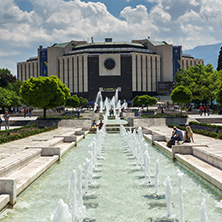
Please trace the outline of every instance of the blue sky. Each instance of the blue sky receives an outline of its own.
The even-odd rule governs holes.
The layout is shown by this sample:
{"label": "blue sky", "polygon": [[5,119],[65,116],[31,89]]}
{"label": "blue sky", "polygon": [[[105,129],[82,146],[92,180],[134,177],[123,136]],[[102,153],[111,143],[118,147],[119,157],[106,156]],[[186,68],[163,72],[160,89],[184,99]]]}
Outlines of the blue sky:
{"label": "blue sky", "polygon": [[221,27],[222,21],[222,0],[102,0],[98,1],[66,0],[0,0],[0,68],[8,68],[16,75],[16,63],[27,60],[29,57],[36,56],[38,46],[42,45],[46,47],[56,43],[74,40],[90,40],[93,35],[95,41],[102,41],[107,37],[112,37],[114,41],[131,41],[134,39],[143,39],[149,36],[154,40],[163,40],[170,44],[178,45],[182,45],[184,49],[190,49],[200,45],[213,44],[221,42],[222,31]]}

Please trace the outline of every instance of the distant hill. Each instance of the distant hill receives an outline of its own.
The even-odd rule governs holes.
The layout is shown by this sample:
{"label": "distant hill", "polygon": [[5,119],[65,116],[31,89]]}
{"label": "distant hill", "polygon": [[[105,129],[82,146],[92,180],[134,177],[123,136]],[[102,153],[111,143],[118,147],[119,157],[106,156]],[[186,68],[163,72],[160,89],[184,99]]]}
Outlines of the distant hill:
{"label": "distant hill", "polygon": [[192,49],[186,50],[183,51],[184,54],[188,54],[194,57],[195,58],[204,59],[204,64],[207,65],[209,63],[213,65],[214,69],[218,68],[217,67],[218,57],[220,49],[221,45],[222,47],[222,42],[220,43],[210,45],[206,45],[198,46]]}

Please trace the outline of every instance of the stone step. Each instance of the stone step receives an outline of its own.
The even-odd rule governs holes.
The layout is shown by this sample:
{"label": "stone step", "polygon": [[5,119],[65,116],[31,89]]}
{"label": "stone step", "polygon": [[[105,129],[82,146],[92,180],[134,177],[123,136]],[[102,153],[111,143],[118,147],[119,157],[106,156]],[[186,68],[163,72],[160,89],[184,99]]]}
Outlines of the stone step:
{"label": "stone step", "polygon": [[0,177],[0,210],[4,209],[8,204],[12,206],[16,203],[16,197],[33,182],[49,168],[59,159],[59,158],[58,154],[53,156],[42,156],[34,160],[23,167],[15,170],[9,175],[4,177]]}
{"label": "stone step", "polygon": [[10,156],[0,161],[0,177],[4,177],[6,176],[15,170],[19,169],[23,167],[41,156],[41,151],[43,150],[36,148],[38,149],[27,149],[23,151]]}
{"label": "stone step", "polygon": [[187,167],[192,171],[200,176],[206,180],[210,183],[222,190],[222,172],[221,170],[216,168],[210,164],[205,162],[202,160],[192,155],[188,155],[176,154],[176,159],[181,163]]}
{"label": "stone step", "polygon": [[58,155],[53,155],[55,156],[42,156],[33,161],[24,167],[15,171],[14,173],[10,174],[9,178],[16,178],[16,195],[18,195],[34,181],[49,168],[59,159]]}
{"label": "stone step", "polygon": [[215,153],[215,151],[213,151],[208,148],[204,147],[205,148],[201,147],[193,147],[193,156],[194,156],[206,162],[215,167],[220,168],[218,169],[222,170],[222,152],[219,152]]}

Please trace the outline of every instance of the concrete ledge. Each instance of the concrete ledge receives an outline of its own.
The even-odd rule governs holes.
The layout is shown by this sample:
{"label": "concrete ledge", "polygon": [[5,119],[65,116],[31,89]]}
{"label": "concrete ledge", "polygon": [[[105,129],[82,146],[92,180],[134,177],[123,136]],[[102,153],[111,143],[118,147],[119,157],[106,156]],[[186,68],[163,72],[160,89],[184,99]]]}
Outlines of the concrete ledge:
{"label": "concrete ledge", "polygon": [[68,143],[72,142],[76,142],[77,141],[77,137],[73,135],[74,136],[55,136],[55,138],[58,137],[63,138],[63,142]]}
{"label": "concrete ledge", "polygon": [[[59,147],[38,147],[38,149],[41,149],[41,156],[51,156],[58,155],[59,159],[61,159],[61,148]],[[34,149],[32,148],[36,149],[36,147],[28,147],[28,149]]]}
{"label": "concrete ledge", "polygon": [[46,143],[50,146],[54,146],[58,144],[63,142],[63,137],[57,137],[53,138],[49,140],[48,139]]}
{"label": "concrete ledge", "polygon": [[222,169],[222,157],[218,156],[211,152],[200,147],[193,147],[193,154],[194,156],[199,158],[200,159],[205,161],[213,166],[218,167],[220,169]]}
{"label": "concrete ledge", "polygon": [[61,156],[62,156],[73,147],[76,146],[76,142],[71,142],[73,143],[69,143],[65,145],[63,144],[61,147],[60,145],[61,152]]}
{"label": "concrete ledge", "polygon": [[173,145],[172,148],[172,155],[173,159],[175,159],[175,155],[176,153],[183,154],[191,155],[193,154],[193,150],[191,145],[186,145],[183,144],[179,145]]}
{"label": "concrete ledge", "polygon": [[186,155],[176,154],[175,156],[178,161],[187,167],[192,171],[200,176],[210,183],[212,184],[221,190],[222,190],[222,171],[205,162],[204,162],[198,158],[191,155]]}
{"label": "concrete ledge", "polygon": [[152,134],[152,130],[146,129],[142,129],[143,134]]}
{"label": "concrete ledge", "polygon": [[75,135],[80,136],[80,135],[84,135],[85,137],[85,131],[79,130],[80,131],[75,131]]}
{"label": "concrete ledge", "polygon": [[32,150],[27,150],[27,149],[15,155],[12,155],[7,158],[0,161],[0,177],[5,176],[11,172],[19,168],[23,167],[29,163],[30,162],[37,158],[41,155],[41,150],[37,148],[36,148]]}
{"label": "concrete ledge", "polygon": [[58,156],[54,155],[56,156],[44,156],[37,159],[24,168],[20,169],[11,175],[17,178],[16,181],[17,182],[16,189],[16,194],[18,195],[24,190],[41,175],[47,170],[56,162],[58,161]]}
{"label": "concrete ledge", "polygon": [[10,200],[10,196],[7,194],[1,194],[0,197],[0,210],[4,209],[6,207]]}
{"label": "concrete ledge", "polygon": [[10,205],[12,205],[13,206],[16,202],[16,178],[7,178],[1,177],[0,180],[0,194],[8,194],[10,196],[9,201]]}
{"label": "concrete ledge", "polygon": [[90,129],[90,127],[84,127],[83,126],[82,131],[89,131]]}
{"label": "concrete ledge", "polygon": [[152,143],[154,143],[154,141],[166,141],[166,139],[164,135],[154,134],[152,136]]}
{"label": "concrete ledge", "polygon": [[167,147],[166,144],[166,142],[164,142],[154,141],[154,144],[152,144],[156,146],[171,158],[173,157],[172,150],[172,149]]}

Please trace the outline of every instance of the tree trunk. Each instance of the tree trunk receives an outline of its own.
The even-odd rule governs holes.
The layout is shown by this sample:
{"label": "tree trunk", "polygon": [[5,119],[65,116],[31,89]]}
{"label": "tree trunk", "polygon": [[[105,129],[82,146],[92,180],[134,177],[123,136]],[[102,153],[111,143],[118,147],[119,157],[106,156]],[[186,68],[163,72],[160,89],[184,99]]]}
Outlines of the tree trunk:
{"label": "tree trunk", "polygon": [[44,117],[42,118],[46,119],[46,110],[48,109],[44,108],[43,109],[44,113]]}

